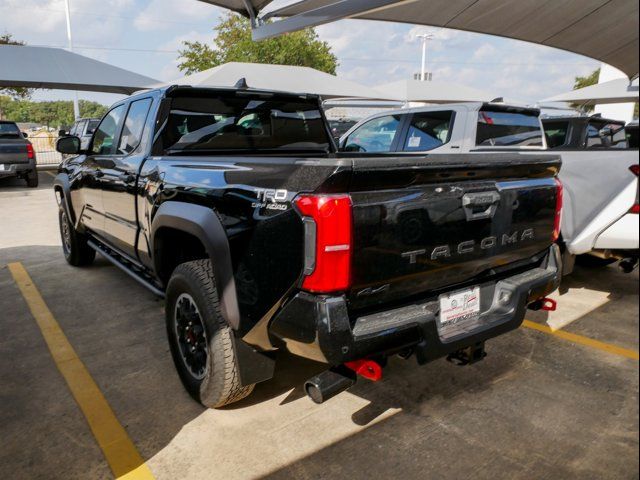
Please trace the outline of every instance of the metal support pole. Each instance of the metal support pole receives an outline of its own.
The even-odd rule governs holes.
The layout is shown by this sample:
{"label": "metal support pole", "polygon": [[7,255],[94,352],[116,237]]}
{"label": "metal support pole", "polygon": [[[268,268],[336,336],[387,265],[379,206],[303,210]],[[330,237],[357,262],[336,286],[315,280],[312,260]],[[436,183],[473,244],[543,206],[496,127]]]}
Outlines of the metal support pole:
{"label": "metal support pole", "polygon": [[[73,53],[73,46],[72,39],[71,26],[70,9],[69,0],[65,0],[65,9],[66,17],[67,33],[69,49]],[[74,98],[73,102],[74,112],[74,118],[77,120],[80,116],[79,104],[77,91],[74,91]]]}

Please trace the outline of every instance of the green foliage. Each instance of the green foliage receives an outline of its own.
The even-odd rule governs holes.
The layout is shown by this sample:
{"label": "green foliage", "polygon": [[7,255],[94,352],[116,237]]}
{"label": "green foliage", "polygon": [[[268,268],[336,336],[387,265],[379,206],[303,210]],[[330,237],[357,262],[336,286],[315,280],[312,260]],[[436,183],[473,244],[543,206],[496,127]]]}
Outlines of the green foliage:
{"label": "green foliage", "polygon": [[[9,95],[16,98],[30,98],[31,90],[26,88],[20,87],[2,87],[0,90],[0,95]],[[0,36],[0,45],[25,45],[25,42],[14,40],[11,34],[6,33],[1,35]]]}
{"label": "green foliage", "polygon": [[[28,100],[12,98],[9,96],[0,96],[0,118],[17,122],[31,122],[53,127],[70,126],[74,123],[73,105],[72,101],[48,101],[36,102]],[[107,110],[108,107],[93,101],[79,100],[80,113],[82,117],[88,117],[101,118]]]}
{"label": "green foliage", "polygon": [[213,29],[216,34],[212,46],[199,42],[183,42],[184,49],[179,51],[179,69],[187,74],[191,74],[230,62],[243,62],[306,66],[329,73],[334,75],[338,64],[337,59],[326,42],[320,40],[314,29],[306,29],[258,42],[254,42],[251,37],[251,28],[249,20],[237,14],[229,13],[223,17],[222,22]]}

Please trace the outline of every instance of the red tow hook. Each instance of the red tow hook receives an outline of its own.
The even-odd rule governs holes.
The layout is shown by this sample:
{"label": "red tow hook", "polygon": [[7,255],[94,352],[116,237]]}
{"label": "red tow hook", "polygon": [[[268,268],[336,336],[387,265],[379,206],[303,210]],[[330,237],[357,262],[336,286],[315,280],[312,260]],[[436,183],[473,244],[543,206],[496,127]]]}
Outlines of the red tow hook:
{"label": "red tow hook", "polygon": [[542,301],[542,305],[541,309],[544,311],[556,311],[557,307],[557,302],[550,298],[546,297],[541,300]]}
{"label": "red tow hook", "polygon": [[382,379],[382,368],[379,364],[372,360],[364,359],[347,362],[343,365],[352,370],[357,374],[372,381],[378,381]]}

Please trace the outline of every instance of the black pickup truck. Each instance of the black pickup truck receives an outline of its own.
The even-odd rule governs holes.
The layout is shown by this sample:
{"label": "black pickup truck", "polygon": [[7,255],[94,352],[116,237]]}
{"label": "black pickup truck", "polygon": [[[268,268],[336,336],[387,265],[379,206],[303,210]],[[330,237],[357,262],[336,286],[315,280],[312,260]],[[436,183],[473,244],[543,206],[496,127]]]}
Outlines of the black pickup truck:
{"label": "black pickup truck", "polygon": [[91,263],[97,251],[156,294],[165,297],[166,327],[175,364],[186,389],[205,406],[218,407],[247,396],[256,384],[273,376],[276,350],[281,349],[327,364],[327,370],[304,385],[311,398],[318,403],[351,386],[357,374],[378,380],[388,355],[415,356],[420,364],[445,356],[459,363],[470,363],[484,357],[484,341],[519,327],[528,308],[540,308],[559,282],[560,256],[554,242],[558,234],[562,191],[556,177],[561,163],[556,156],[542,153],[495,152],[476,154],[395,156],[391,154],[367,155],[337,152],[318,97],[247,89],[207,89],[178,86],[144,92],[115,104],[98,125],[87,151],[81,151],[78,137],[61,138],[57,146],[61,153],[74,155],[63,162],[54,184],[58,205],[64,256],[74,267]]}

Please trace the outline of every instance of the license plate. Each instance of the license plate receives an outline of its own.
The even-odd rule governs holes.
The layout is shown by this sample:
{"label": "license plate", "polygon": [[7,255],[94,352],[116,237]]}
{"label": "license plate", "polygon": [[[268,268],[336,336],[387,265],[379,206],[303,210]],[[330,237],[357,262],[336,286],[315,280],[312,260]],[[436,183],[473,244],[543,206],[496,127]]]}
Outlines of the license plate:
{"label": "license plate", "polygon": [[445,327],[450,326],[475,320],[479,316],[480,310],[480,287],[474,287],[474,288],[445,295],[440,296],[440,326]]}

